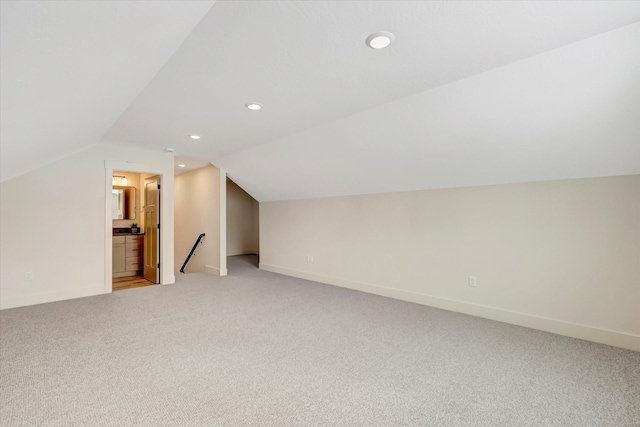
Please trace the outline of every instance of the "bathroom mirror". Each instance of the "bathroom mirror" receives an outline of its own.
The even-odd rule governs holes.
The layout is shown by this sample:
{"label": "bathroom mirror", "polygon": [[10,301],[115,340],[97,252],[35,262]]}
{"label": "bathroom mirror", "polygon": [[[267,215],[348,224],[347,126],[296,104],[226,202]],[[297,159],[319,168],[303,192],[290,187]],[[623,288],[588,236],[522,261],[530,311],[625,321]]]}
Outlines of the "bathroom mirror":
{"label": "bathroom mirror", "polygon": [[132,220],[136,218],[136,187],[120,186],[113,186],[112,191],[112,220]]}

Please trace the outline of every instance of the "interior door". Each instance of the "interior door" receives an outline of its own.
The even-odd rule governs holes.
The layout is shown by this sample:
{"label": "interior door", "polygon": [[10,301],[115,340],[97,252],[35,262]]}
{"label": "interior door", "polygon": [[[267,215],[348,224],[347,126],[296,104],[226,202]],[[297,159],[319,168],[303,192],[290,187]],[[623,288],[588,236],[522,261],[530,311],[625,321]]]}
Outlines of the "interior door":
{"label": "interior door", "polygon": [[159,258],[160,250],[159,246],[160,216],[160,190],[159,185],[160,181],[158,175],[144,180],[144,198],[145,202],[144,211],[145,226],[144,261],[144,278],[154,283],[159,283]]}

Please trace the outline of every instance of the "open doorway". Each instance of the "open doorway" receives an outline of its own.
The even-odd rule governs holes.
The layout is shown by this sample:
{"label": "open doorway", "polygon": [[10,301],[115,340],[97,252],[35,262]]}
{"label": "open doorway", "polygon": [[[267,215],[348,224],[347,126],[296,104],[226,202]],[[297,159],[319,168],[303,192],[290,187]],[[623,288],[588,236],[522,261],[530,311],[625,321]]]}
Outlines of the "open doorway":
{"label": "open doorway", "polygon": [[[175,283],[173,272],[173,226],[165,229],[164,224],[173,225],[173,168],[163,161],[150,164],[105,160],[105,253],[104,293],[109,293],[124,288],[138,287],[142,284],[147,285],[159,284],[166,285]],[[154,205],[157,216],[152,240],[146,240],[148,230],[145,227],[145,211],[148,205],[145,192],[145,185],[151,181],[156,188]],[[113,195],[114,186],[135,187],[135,194],[129,204],[121,208],[117,206],[117,195]],[[145,279],[144,273],[145,257],[145,248],[152,251],[156,255],[148,259],[154,262],[153,274]],[[132,208],[137,212],[135,218],[114,220],[114,212]],[[126,269],[129,264],[129,276],[120,279],[113,269]],[[138,283],[114,285],[114,277],[123,281],[134,280]],[[150,283],[139,281],[139,279],[146,280]],[[119,244],[123,246],[117,248],[113,247]],[[165,182],[165,176],[171,178]],[[135,254],[141,254],[135,260]],[[124,236],[117,232],[124,232]],[[127,181],[122,181],[123,176]]]}
{"label": "open doorway", "polygon": [[226,185],[226,237],[227,259],[227,268],[230,275],[235,270],[250,268],[258,268],[259,262],[259,203],[231,179],[227,178]]}
{"label": "open doorway", "polygon": [[226,229],[225,223],[226,215],[224,204],[226,200],[225,192],[226,188],[224,171],[212,165],[208,165],[176,174],[174,184],[174,265],[175,271],[179,272],[177,280],[192,273],[206,273],[218,276],[227,276],[225,235]]}
{"label": "open doorway", "polygon": [[160,241],[159,237],[160,227],[161,176],[127,171],[113,171],[112,176],[111,203],[111,212],[113,224],[112,231],[112,249],[111,290],[115,291],[158,284],[160,276]]}

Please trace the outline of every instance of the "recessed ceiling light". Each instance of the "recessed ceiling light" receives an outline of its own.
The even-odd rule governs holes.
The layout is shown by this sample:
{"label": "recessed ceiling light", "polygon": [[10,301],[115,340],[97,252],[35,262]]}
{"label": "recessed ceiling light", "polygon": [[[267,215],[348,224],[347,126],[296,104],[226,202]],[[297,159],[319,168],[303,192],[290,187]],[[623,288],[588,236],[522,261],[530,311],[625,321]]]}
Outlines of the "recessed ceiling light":
{"label": "recessed ceiling light", "polygon": [[370,47],[374,49],[380,49],[385,48],[391,44],[395,38],[393,34],[387,31],[378,31],[368,36],[366,40],[366,44]]}
{"label": "recessed ceiling light", "polygon": [[183,168],[187,166],[184,164],[178,164],[177,166],[181,168]]}
{"label": "recessed ceiling light", "polygon": [[189,135],[189,138],[194,140],[198,140],[202,138],[201,137],[200,135]]}
{"label": "recessed ceiling light", "polygon": [[263,105],[259,103],[251,102],[253,103],[249,103],[245,104],[246,108],[247,108],[253,111],[257,111],[263,108]]}

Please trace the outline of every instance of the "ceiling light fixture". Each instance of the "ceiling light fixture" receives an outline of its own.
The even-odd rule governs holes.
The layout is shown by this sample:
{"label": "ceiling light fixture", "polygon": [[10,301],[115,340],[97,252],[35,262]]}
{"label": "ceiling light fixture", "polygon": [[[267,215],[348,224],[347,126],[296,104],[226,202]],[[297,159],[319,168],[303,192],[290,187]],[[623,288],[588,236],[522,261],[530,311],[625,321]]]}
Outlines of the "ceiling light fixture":
{"label": "ceiling light fixture", "polygon": [[259,103],[253,102],[251,103],[249,103],[245,104],[246,108],[253,111],[257,111],[263,108],[263,105]]}
{"label": "ceiling light fixture", "polygon": [[189,138],[193,140],[197,140],[201,139],[201,136],[199,135],[189,135]]}
{"label": "ceiling light fixture", "polygon": [[385,48],[391,44],[394,40],[395,36],[391,33],[387,31],[379,31],[369,35],[366,39],[366,44],[371,48],[376,49],[380,49]]}
{"label": "ceiling light fixture", "polygon": [[184,164],[178,164],[177,166],[181,168],[183,168],[187,166]]}

